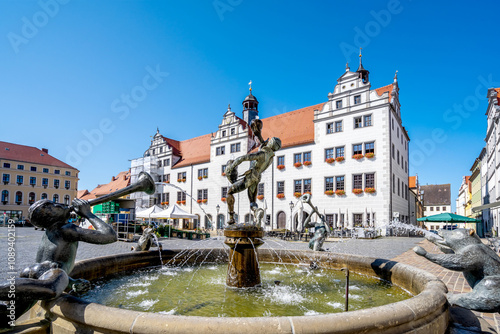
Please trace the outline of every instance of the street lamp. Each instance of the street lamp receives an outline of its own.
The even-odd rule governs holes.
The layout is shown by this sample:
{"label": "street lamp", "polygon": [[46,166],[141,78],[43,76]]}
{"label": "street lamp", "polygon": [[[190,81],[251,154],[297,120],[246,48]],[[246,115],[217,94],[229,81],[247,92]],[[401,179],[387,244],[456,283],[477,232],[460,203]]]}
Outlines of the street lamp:
{"label": "street lamp", "polygon": [[290,217],[291,225],[290,223],[291,231],[294,232],[293,223],[292,213],[293,214],[294,203],[291,201],[289,204],[291,212]]}
{"label": "street lamp", "polygon": [[219,214],[220,206],[221,205],[217,204],[216,209],[217,214],[216,219],[216,225],[217,223],[216,228],[218,231],[219,227]]}

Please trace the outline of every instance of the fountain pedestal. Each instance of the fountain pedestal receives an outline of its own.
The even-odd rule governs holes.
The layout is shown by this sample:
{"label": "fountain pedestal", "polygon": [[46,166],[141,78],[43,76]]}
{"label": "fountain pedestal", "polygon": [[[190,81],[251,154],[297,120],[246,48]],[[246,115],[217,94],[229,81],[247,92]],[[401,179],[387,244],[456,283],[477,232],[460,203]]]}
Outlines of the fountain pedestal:
{"label": "fountain pedestal", "polygon": [[226,283],[228,286],[240,288],[253,287],[260,284],[260,273],[257,258],[256,249],[264,243],[262,240],[264,233],[263,228],[251,225],[236,224],[228,226],[224,231],[225,242],[230,248],[228,269]]}

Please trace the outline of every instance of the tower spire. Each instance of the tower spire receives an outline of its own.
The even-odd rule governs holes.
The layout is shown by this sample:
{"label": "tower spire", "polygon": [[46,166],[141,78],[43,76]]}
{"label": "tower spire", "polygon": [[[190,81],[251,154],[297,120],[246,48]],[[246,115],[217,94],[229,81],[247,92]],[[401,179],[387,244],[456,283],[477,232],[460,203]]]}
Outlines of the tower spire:
{"label": "tower spire", "polygon": [[359,50],[360,48],[359,53],[359,64],[361,68],[362,66],[362,49],[360,46]]}
{"label": "tower spire", "polygon": [[249,84],[248,82],[249,88],[250,95],[252,92],[252,80],[250,80]]}
{"label": "tower spire", "polygon": [[363,83],[365,83],[365,84],[369,82],[369,71],[364,68],[362,64],[362,54],[361,52],[362,48],[360,48],[359,57],[359,66],[356,72],[359,74],[359,78],[362,79]]}

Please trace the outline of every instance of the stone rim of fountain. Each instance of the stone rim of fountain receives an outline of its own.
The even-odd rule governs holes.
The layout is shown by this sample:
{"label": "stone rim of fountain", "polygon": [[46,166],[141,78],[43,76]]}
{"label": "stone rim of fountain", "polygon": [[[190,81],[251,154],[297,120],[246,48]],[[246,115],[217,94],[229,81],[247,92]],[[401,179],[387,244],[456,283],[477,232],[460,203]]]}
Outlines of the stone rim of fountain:
{"label": "stone rim of fountain", "polygon": [[[402,333],[406,332],[419,333],[445,333],[448,326],[449,312],[445,295],[447,288],[438,278],[422,270],[397,262],[353,255],[326,253],[319,254],[311,251],[299,251],[259,249],[259,261],[270,262],[286,252],[293,254],[286,263],[298,263],[298,258],[307,261],[313,260],[329,268],[338,269],[346,265],[351,271],[366,273],[387,279],[417,295],[406,300],[373,308],[342,313],[308,316],[233,318],[178,316],[119,309],[84,301],[73,296],[65,295],[49,303],[39,303],[30,311],[33,318],[44,313],[40,305],[50,311],[46,314],[53,320],[51,324],[53,333],[74,332],[78,329],[90,329],[101,332],[144,333],[159,333],[167,330],[173,333],[203,333],[224,332],[253,333]],[[93,259],[79,262],[72,273],[72,277],[84,277],[92,279],[109,275],[115,273],[159,264],[158,252],[153,251],[145,253],[127,254]],[[227,250],[220,249],[200,250],[215,259],[227,258]],[[163,250],[162,255],[167,262],[182,250],[175,251]]]}

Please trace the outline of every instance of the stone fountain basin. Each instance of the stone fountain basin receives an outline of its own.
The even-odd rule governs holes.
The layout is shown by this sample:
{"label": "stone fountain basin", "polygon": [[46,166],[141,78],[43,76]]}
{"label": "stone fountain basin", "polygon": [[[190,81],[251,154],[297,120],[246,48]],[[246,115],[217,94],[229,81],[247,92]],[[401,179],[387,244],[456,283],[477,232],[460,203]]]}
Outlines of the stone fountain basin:
{"label": "stone fountain basin", "polygon": [[[258,249],[258,257],[260,262],[302,263],[307,265],[314,261],[325,268],[338,269],[346,266],[351,271],[387,280],[411,292],[416,296],[403,301],[373,308],[348,312],[309,316],[228,318],[165,315],[114,308],[94,303],[90,303],[69,295],[64,295],[48,303],[38,303],[31,311],[30,316],[34,318],[47,317],[51,319],[51,333],[179,333],[193,334],[198,333],[340,333],[445,333],[448,326],[449,310],[445,295],[447,288],[438,278],[422,270],[397,262],[353,255],[306,251]],[[126,271],[147,267],[161,265],[157,251],[125,253],[124,254],[91,259],[78,262],[70,275],[75,278],[83,278],[91,280]],[[173,260],[182,250],[162,250],[163,262],[193,264],[198,261],[211,262],[227,262],[227,251],[223,249],[200,249],[196,256],[186,259],[181,256]]]}

